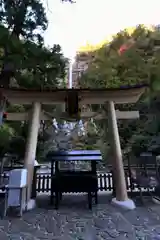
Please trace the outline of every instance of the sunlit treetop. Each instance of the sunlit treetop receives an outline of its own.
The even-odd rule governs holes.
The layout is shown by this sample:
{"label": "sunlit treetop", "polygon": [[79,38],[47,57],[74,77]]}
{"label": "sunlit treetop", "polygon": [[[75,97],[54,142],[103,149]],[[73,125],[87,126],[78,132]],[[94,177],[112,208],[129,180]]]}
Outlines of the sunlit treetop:
{"label": "sunlit treetop", "polygon": [[75,3],[75,1],[71,0],[61,0],[62,2],[66,2]]}
{"label": "sunlit treetop", "polygon": [[141,83],[148,83],[153,89],[160,90],[160,72],[159,68],[160,60],[160,30],[159,26],[152,26],[150,27],[142,25],[139,25],[134,28],[125,29],[114,35],[112,41],[103,45],[103,46],[94,52],[95,56],[92,61],[89,62],[88,69],[81,75],[81,79],[78,81],[81,83],[81,87],[100,88],[105,87],[109,88],[114,87],[118,87],[124,85],[129,85],[129,86]]}

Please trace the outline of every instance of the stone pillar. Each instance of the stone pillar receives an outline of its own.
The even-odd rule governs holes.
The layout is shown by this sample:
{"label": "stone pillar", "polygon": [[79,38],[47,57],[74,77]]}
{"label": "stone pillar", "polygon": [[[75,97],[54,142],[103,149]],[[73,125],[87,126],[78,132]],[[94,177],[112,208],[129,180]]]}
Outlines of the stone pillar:
{"label": "stone pillar", "polygon": [[31,199],[32,184],[34,169],[34,164],[36,156],[37,141],[38,137],[38,132],[40,124],[41,105],[40,103],[36,102],[34,102],[32,106],[31,119],[30,117],[28,136],[24,160],[24,167],[28,170],[27,185],[28,183],[27,200],[27,208],[30,209],[34,207],[35,203],[35,201]]}
{"label": "stone pillar", "polygon": [[112,160],[114,177],[116,190],[116,198],[115,198],[111,201],[115,204],[128,209],[134,209],[135,207],[135,205],[133,201],[128,199],[127,192],[125,177],[122,154],[120,142],[119,134],[118,130],[117,121],[116,115],[115,108],[113,101],[110,101],[108,104],[108,125],[110,133],[111,141],[111,148],[113,156]]}

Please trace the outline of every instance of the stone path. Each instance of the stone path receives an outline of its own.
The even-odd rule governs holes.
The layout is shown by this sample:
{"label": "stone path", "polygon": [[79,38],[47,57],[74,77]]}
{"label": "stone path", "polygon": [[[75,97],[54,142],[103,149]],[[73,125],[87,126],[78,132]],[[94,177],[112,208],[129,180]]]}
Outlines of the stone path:
{"label": "stone path", "polygon": [[8,239],[15,240],[42,240],[84,240],[110,240],[108,239],[123,240],[127,239],[132,240],[138,239],[141,240],[156,240],[160,239],[160,206],[146,201],[146,207],[138,206],[136,210],[132,211],[126,211],[118,209],[109,203],[107,196],[101,195],[99,198],[99,205],[95,206],[92,211],[88,210],[86,203],[86,196],[64,196],[60,209],[56,211],[49,206],[48,201],[48,197],[40,197],[38,203],[39,207],[31,212],[24,213],[22,219],[16,218],[7,218],[0,221],[0,239],[4,240]]}

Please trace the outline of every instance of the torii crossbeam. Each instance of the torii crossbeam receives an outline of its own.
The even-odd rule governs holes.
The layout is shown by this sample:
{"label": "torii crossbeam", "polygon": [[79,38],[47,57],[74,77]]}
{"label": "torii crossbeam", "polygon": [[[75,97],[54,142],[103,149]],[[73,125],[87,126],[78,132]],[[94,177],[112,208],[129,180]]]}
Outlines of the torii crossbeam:
{"label": "torii crossbeam", "polygon": [[117,104],[133,103],[137,102],[139,98],[144,91],[144,86],[135,86],[129,88],[125,87],[117,89],[63,89],[41,90],[31,89],[31,90],[15,88],[16,89],[1,89],[1,93],[7,98],[7,100],[13,104],[31,104],[34,102],[39,102],[43,104],[47,104],[55,105],[64,103],[68,94],[72,92],[76,92],[78,95],[80,105],[89,104],[103,104],[109,101],[112,101]]}
{"label": "torii crossbeam", "polygon": [[[7,113],[7,121],[28,121],[30,118],[30,112],[26,112],[22,113]],[[116,110],[116,118],[119,119],[138,119],[139,117],[139,111],[122,111]],[[63,112],[61,114],[56,112],[54,113],[46,113],[42,111],[40,116],[40,120],[46,121],[48,120],[52,120],[53,118],[60,119],[65,119],[67,120],[66,114],[67,113]],[[80,116],[80,118],[85,120],[86,119],[94,118],[95,120],[108,119],[107,115],[105,113],[87,112],[82,112]]]}

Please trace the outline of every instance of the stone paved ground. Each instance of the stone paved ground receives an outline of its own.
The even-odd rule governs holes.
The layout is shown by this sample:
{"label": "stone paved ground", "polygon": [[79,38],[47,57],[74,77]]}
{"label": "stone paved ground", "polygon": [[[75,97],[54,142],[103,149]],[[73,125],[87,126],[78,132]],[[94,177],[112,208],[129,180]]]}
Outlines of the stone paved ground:
{"label": "stone paved ground", "polygon": [[137,239],[142,240],[156,240],[160,239],[160,205],[156,205],[147,201],[145,207],[137,206],[137,209],[133,211],[126,211],[118,209],[110,204],[107,196],[104,195],[99,197],[99,205],[94,207],[92,211],[88,210],[86,203],[86,196],[64,196],[60,209],[56,211],[48,205],[48,197],[41,197],[38,202],[40,207],[30,212],[24,213],[22,219],[16,218],[7,218],[0,221],[0,239],[4,240],[9,239],[14,240],[18,240],[22,239],[27,240],[40,240],[38,239],[49,240],[100,240],[107,239],[124,240],[126,239],[133,240]]}

